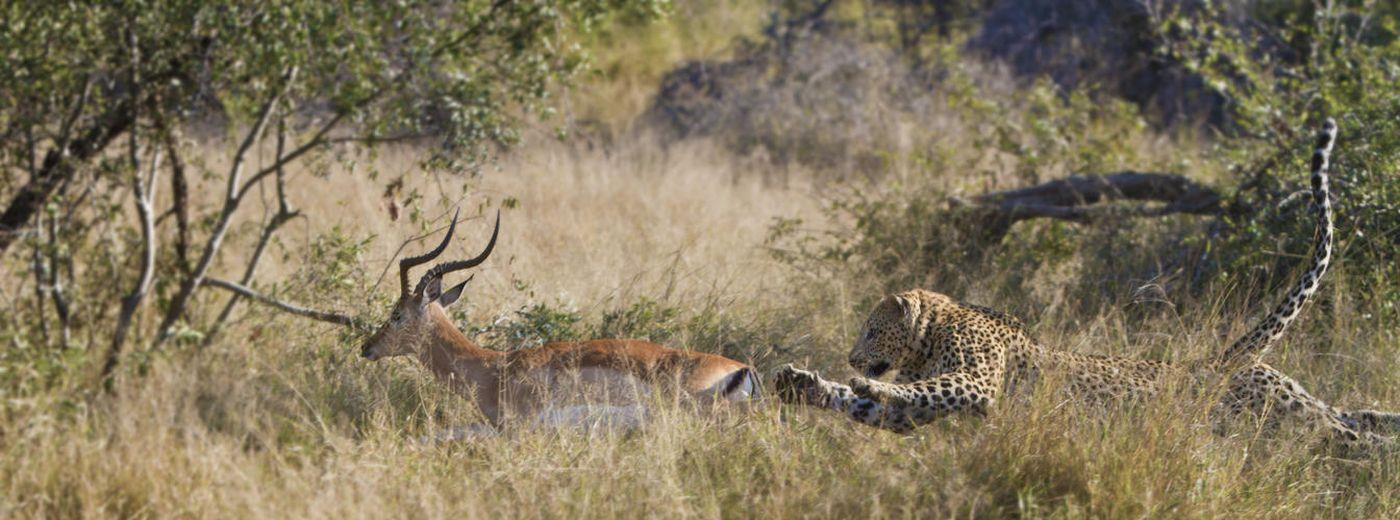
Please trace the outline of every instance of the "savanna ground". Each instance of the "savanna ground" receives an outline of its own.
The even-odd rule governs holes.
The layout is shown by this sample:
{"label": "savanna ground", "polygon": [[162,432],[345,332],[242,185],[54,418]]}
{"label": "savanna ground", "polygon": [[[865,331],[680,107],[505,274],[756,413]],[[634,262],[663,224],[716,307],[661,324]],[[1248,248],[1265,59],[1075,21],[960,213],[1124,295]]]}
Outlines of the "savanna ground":
{"label": "savanna ground", "polygon": [[[571,137],[556,140],[544,124],[480,175],[404,175],[405,215],[394,221],[386,207],[385,181],[418,169],[423,151],[413,145],[386,146],[315,174],[291,171],[288,200],[308,216],[289,223],[257,275],[261,287],[291,301],[379,320],[397,289],[390,266],[404,241],[440,227],[457,206],[468,217],[448,255],[469,256],[485,241],[490,213],[502,209],[502,240],[454,311],[463,329],[496,349],[581,337],[632,336],[749,360],[764,374],[788,361],[842,380],[845,354],[865,313],[885,291],[918,286],[1021,315],[1037,338],[1056,349],[1172,360],[1196,359],[1218,351],[1271,303],[1296,257],[1306,254],[1307,213],[1295,213],[1297,236],[1257,239],[1268,248],[1213,261],[1231,269],[1205,270],[1211,225],[1198,215],[1121,221],[1092,226],[1043,221],[1021,223],[995,247],[967,252],[942,218],[943,196],[1013,187],[1077,172],[1159,168],[1223,186],[1231,172],[1206,131],[1148,126],[1133,108],[1066,94],[1043,82],[1014,79],[997,65],[967,60],[926,96],[892,101],[881,96],[904,83],[859,46],[806,58],[812,74],[863,78],[831,90],[783,92],[741,110],[769,113],[778,131],[741,124],[685,139],[669,139],[641,123],[663,74],[684,59],[727,59],[737,52],[734,37],[758,38],[768,6],[716,1],[679,3],[672,16],[592,37],[600,71],[565,98]],[[369,364],[358,356],[358,336],[246,303],[213,343],[154,351],[135,347],[110,393],[84,391],[84,379],[52,375],[82,353],[32,354],[45,346],[31,337],[6,337],[2,376],[11,379],[0,415],[0,515],[36,517],[842,517],[1384,517],[1400,512],[1400,453],[1355,457],[1302,430],[1261,437],[1247,427],[1218,437],[1205,419],[1209,395],[1184,391],[1150,402],[1102,408],[1066,402],[1052,380],[1027,398],[999,403],[987,417],[956,417],[901,436],[856,425],[834,414],[781,406],[771,400],[713,417],[666,409],[637,431],[515,431],[499,437],[421,445],[419,437],[479,419],[467,400],[445,391],[411,358]],[[1322,297],[1268,359],[1324,399],[1346,407],[1400,408],[1394,314],[1370,295],[1383,291],[1389,275],[1342,262],[1323,282]],[[236,273],[273,201],[268,193],[237,221],[215,272]],[[6,258],[0,293],[12,313],[33,290],[22,258]],[[213,170],[230,143],[216,134],[197,140]],[[801,107],[823,96],[842,96],[853,105],[818,114]],[[1300,181],[1305,143],[1295,157],[1277,176]],[[216,200],[218,179],[199,183],[194,196]],[[225,295],[212,292],[199,312],[216,313]],[[1360,129],[1343,122],[1339,150]],[[793,127],[784,110],[818,121]],[[878,151],[822,149],[855,142]],[[764,131],[795,137],[775,145]],[[1343,236],[1341,249],[1367,243]],[[796,158],[774,158],[786,145]]]}

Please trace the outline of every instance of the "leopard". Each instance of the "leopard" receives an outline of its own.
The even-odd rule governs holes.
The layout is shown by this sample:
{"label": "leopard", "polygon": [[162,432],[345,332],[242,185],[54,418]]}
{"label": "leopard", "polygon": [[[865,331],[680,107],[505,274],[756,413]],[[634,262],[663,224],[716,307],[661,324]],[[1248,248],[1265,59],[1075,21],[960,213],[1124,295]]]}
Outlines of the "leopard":
{"label": "leopard", "polygon": [[[991,308],[969,304],[934,291],[914,289],[886,296],[877,303],[862,326],[846,362],[859,374],[843,385],[786,363],[771,376],[776,394],[783,401],[838,411],[856,422],[900,433],[952,415],[985,415],[998,400],[1021,392],[1048,372],[1063,376],[1067,392],[1079,400],[1101,402],[1140,399],[1162,394],[1164,382],[1174,375],[1186,375],[1189,381],[1223,381],[1224,389],[1211,411],[1217,433],[1246,415],[1260,419],[1265,427],[1276,430],[1286,419],[1319,426],[1347,445],[1392,445],[1400,431],[1400,413],[1372,410],[1344,410],[1313,396],[1296,380],[1260,359],[1275,345],[1315,293],[1332,260],[1334,226],[1327,169],[1338,126],[1329,118],[1317,136],[1311,162],[1311,192],[1316,223],[1309,265],[1277,305],[1245,333],[1216,356],[1181,363],[1125,357],[1076,353],[1049,348],[1032,338],[1022,320]],[[898,373],[891,383],[877,379],[893,371]]]}

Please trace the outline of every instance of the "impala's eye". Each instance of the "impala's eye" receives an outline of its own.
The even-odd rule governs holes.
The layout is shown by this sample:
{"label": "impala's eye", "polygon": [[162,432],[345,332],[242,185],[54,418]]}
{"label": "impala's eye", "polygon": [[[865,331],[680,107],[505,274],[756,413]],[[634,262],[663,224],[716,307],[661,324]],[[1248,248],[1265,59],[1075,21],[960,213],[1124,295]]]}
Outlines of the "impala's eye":
{"label": "impala's eye", "polygon": [[402,313],[398,310],[394,310],[391,315],[391,321],[396,322],[400,322],[402,319]]}

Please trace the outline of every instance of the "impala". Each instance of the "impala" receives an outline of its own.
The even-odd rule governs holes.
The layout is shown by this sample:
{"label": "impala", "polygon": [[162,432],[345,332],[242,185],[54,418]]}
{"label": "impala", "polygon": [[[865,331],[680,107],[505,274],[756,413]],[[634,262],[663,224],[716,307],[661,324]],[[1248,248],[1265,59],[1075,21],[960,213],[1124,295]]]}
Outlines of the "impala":
{"label": "impala", "polygon": [[553,342],[534,348],[502,352],[481,347],[453,324],[445,309],[458,300],[471,277],[443,292],[443,276],[483,264],[494,248],[500,229],[499,212],[490,240],[482,252],[474,258],[440,263],[428,269],[413,289],[409,289],[410,269],[436,259],[449,246],[457,221],[455,214],[442,242],[425,254],[400,260],[400,295],[389,317],[363,345],[362,356],[372,361],[395,356],[414,355],[438,380],[473,400],[494,427],[522,418],[547,421],[567,420],[583,409],[623,410],[635,416],[641,397],[659,392],[704,405],[750,400],[757,392],[759,380],[751,366],[714,354],[677,350],[646,341],[609,339],[573,342]]}

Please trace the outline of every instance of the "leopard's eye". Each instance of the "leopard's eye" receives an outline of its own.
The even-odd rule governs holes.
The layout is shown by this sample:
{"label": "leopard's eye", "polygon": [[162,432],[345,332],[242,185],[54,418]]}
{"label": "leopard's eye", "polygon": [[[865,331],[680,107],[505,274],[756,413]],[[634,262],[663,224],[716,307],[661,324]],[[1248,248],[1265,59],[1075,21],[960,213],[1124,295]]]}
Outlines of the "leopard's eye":
{"label": "leopard's eye", "polygon": [[868,341],[872,341],[875,339],[877,331],[873,328],[871,328],[866,330],[865,339]]}

